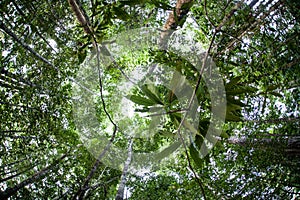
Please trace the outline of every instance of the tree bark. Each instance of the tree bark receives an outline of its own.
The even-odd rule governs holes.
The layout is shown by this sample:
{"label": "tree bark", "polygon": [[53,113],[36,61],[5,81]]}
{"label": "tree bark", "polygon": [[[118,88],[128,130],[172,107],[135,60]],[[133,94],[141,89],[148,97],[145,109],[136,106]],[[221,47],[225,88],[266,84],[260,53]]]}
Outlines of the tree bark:
{"label": "tree bark", "polygon": [[182,26],[186,19],[186,17],[188,13],[194,2],[194,0],[177,0],[176,6],[174,10],[170,13],[168,18],[165,24],[164,25],[163,30],[161,34],[161,45],[164,46],[165,46],[169,38],[172,33],[178,26]]}
{"label": "tree bark", "polygon": [[70,6],[76,17],[80,24],[83,28],[84,32],[88,34],[92,34],[93,33],[90,27],[90,23],[87,15],[84,10],[84,9],[81,8],[81,5],[79,1],[73,0],[68,0]]}

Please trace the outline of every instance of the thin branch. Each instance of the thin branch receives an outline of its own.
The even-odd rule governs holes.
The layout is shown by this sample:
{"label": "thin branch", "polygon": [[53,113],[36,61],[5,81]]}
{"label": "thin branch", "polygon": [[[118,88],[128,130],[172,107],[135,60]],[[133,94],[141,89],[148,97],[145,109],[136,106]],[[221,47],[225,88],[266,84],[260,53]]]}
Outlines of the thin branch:
{"label": "thin branch", "polygon": [[83,28],[84,32],[90,35],[93,35],[93,32],[90,26],[90,22],[88,20],[86,13],[82,7],[81,3],[77,0],[68,0],[70,6],[72,10],[80,24]]}
{"label": "thin branch", "polygon": [[24,158],[23,159],[12,162],[5,165],[1,165],[0,168],[0,169],[3,168],[11,166],[22,162],[28,159]]}
{"label": "thin branch", "polygon": [[[19,172],[5,178],[0,179],[0,183],[1,183],[14,178],[22,174],[23,174],[28,171],[34,168],[36,165],[31,165],[33,166],[28,167],[21,171],[19,171]],[[18,171],[19,170],[15,170],[11,172],[9,172],[10,174]]]}
{"label": "thin branch", "polygon": [[[282,49],[283,46],[288,44],[288,42],[289,42],[294,39],[295,39],[296,42],[297,38],[298,36],[299,38],[299,34],[295,33],[297,34],[292,35],[294,36],[289,37],[284,41],[279,44],[281,45],[276,45],[276,47],[272,50],[272,54],[275,54],[278,49],[282,51],[277,52],[277,55],[279,55],[288,50],[286,49]],[[280,38],[278,38],[279,39],[280,41]],[[279,37],[279,35],[277,36]],[[287,27],[286,28],[287,30]]]}
{"label": "thin branch", "polygon": [[279,68],[284,69],[290,68],[295,65],[300,63],[300,58],[296,58],[298,59],[294,59],[294,60],[290,62],[285,64],[285,65]]}
{"label": "thin branch", "polygon": [[102,186],[112,182],[120,178],[118,177],[120,176],[115,176],[117,177],[113,177],[113,178],[109,180],[104,183],[98,183],[89,187],[88,189],[93,190],[99,187],[100,186]]}
{"label": "thin branch", "polygon": [[79,199],[83,199],[84,196],[89,183],[93,176],[97,170],[100,164],[101,160],[108,150],[109,150],[112,143],[115,137],[116,132],[116,128],[115,128],[112,136],[108,143],[104,149],[97,158],[94,164],[93,165],[92,169],[91,169],[89,174],[86,178],[82,186],[77,192],[74,196],[73,199],[76,199],[78,197]]}
{"label": "thin branch", "polygon": [[[193,173],[200,188],[204,198],[206,200],[205,190],[204,189],[203,184],[199,177],[193,168],[191,162],[188,152],[186,144],[185,145],[183,137],[180,131],[181,127],[182,127],[187,116],[188,112],[186,112],[179,125],[177,129],[177,132],[182,143],[184,147],[186,156],[187,158],[189,167]],[[190,99],[189,102],[187,110],[190,110],[191,107],[193,102],[196,95],[196,93],[200,85],[202,79],[202,75],[206,64],[207,58],[208,60],[209,52],[211,51],[213,42],[214,42],[217,31],[215,31],[211,40],[209,48],[207,51],[203,60],[202,66],[200,70],[199,76],[196,86]]]}
{"label": "thin branch", "polygon": [[0,135],[3,137],[14,139],[21,139],[25,140],[32,139],[38,139],[38,137],[34,136],[27,136],[23,135],[19,136],[21,135],[17,136],[4,134]]}
{"label": "thin branch", "polygon": [[[33,29],[34,30],[35,30],[37,34],[47,45],[48,46],[55,52],[57,53],[57,52],[44,37],[39,31],[37,27],[32,24],[31,22],[27,22]],[[12,1],[13,4],[18,12],[25,18],[26,16],[22,10],[20,9],[18,5],[15,1],[16,0]]]}
{"label": "thin branch", "polygon": [[239,2],[238,2],[229,13],[229,14],[225,16],[220,24],[216,27],[215,31],[218,32],[221,30],[221,29],[225,24],[234,14],[243,4],[244,0],[243,0]]}
{"label": "thin branch", "polygon": [[[280,187],[278,188],[281,190],[285,192],[286,193],[298,196],[299,198],[300,194],[299,190],[298,191],[296,190],[297,186],[292,186],[295,187],[288,190],[284,189]],[[293,190],[295,191],[290,191]],[[297,187],[299,188],[299,186]]]}
{"label": "thin branch", "polygon": [[[292,61],[283,65],[283,66],[273,69],[275,70],[271,73],[275,73],[274,74],[281,71],[281,70],[285,70],[294,66],[295,65],[300,64],[300,58],[297,58]],[[256,80],[258,80],[265,77],[270,75],[270,71],[268,72],[266,72],[261,75],[254,77],[252,77]],[[286,89],[290,89],[294,87],[300,87],[297,85],[292,86],[289,88],[289,86],[285,85],[285,87]],[[250,79],[249,81],[251,81]]]}
{"label": "thin branch", "polygon": [[227,8],[232,1],[233,0],[227,0],[227,2],[223,9],[224,14],[225,13]]}
{"label": "thin branch", "polygon": [[[128,77],[128,76],[123,70],[121,67],[113,57],[113,55],[112,57],[109,51],[105,45],[102,45],[101,48],[107,53],[108,53],[112,61],[111,65],[113,65],[117,67],[117,68],[125,78],[125,79],[135,85],[138,84],[136,83]],[[109,69],[108,67],[107,69]]]}
{"label": "thin branch", "polygon": [[237,37],[233,36],[233,35],[222,30],[221,31],[221,32],[227,35],[240,42],[241,42],[249,47],[253,49],[259,53],[261,54],[261,51],[260,51],[256,48],[251,45],[244,42],[244,41]]}
{"label": "thin branch", "polygon": [[[172,33],[172,30],[176,30],[177,27],[185,22],[185,18],[189,11],[193,3],[193,0],[177,0],[175,8],[172,12],[170,12],[169,16],[165,24],[164,25],[163,30],[161,33],[160,38],[161,36],[160,44],[162,47],[166,47],[168,39]],[[185,8],[182,7],[186,6],[185,7]]]}
{"label": "thin branch", "polygon": [[[202,66],[200,70],[199,77],[195,88],[189,102],[187,110],[189,110],[191,107],[193,102],[196,95],[196,91],[197,91],[200,85],[202,79],[202,75],[207,61],[208,57],[213,45],[216,35],[221,29],[225,24],[241,6],[243,2],[242,0],[241,2],[237,3],[233,9],[231,10],[229,14],[225,16],[221,23],[216,27],[210,43],[209,48],[207,51],[203,60]],[[184,147],[188,162],[189,167],[193,173],[195,177],[203,195],[204,199],[206,199],[205,191],[202,182],[193,168],[191,164],[191,162],[186,145],[185,145],[183,137],[181,133],[180,132],[181,127],[182,127],[185,120],[187,116],[188,112],[186,112],[179,125],[177,132],[182,143]]]}
{"label": "thin branch", "polygon": [[205,15],[208,20],[213,27],[216,28],[215,24],[213,23],[208,15],[207,6],[207,0],[204,0],[204,5]]}
{"label": "thin branch", "polygon": [[30,47],[18,38],[18,36],[13,33],[1,20],[0,22],[0,27],[5,33],[9,35],[18,43],[25,49],[27,50],[35,56],[40,60],[46,64],[59,72],[60,72],[59,68],[55,66],[49,61],[45,58],[35,51]]}
{"label": "thin branch", "polygon": [[[191,107],[195,97],[197,91],[200,85],[202,78],[202,76],[206,63],[217,33],[218,32],[220,31],[222,27],[233,15],[241,6],[243,1],[236,4],[236,5],[230,12],[228,15],[224,17],[223,21],[220,23],[218,27],[216,27],[210,43],[209,48],[207,51],[203,60],[202,66],[200,70],[199,77],[195,88],[189,102],[187,110],[189,110]],[[188,152],[187,147],[185,143],[182,135],[180,131],[181,127],[182,127],[185,120],[187,116],[188,112],[186,112],[179,125],[177,129],[177,132],[179,136],[180,140],[184,147],[186,156],[187,158],[189,167],[193,173],[196,180],[200,188],[204,198],[206,200],[205,190],[204,189],[203,184],[199,177],[193,168],[191,162]]]}
{"label": "thin branch", "polygon": [[100,64],[100,49],[92,29],[90,27],[90,23],[87,17],[86,13],[81,6],[80,2],[79,2],[75,0],[69,0],[69,3],[77,19],[83,27],[84,31],[91,36],[93,41],[92,41],[97,54],[97,60],[98,79],[100,90],[100,97],[103,109],[105,114],[108,118],[109,120],[112,124],[114,128],[112,135],[108,143],[102,151],[97,158],[83,184],[76,193],[73,197],[73,199],[80,198],[78,199],[83,199],[87,188],[90,181],[94,175],[98,168],[103,157],[110,148],[111,145],[115,138],[117,130],[117,125],[113,120],[106,107],[106,104],[104,98],[103,91],[103,87],[102,74]]}
{"label": "thin branch", "polygon": [[[59,27],[65,32],[67,32],[67,29],[62,24],[60,21],[61,21],[61,17],[60,19],[55,12],[54,14],[54,10],[53,8],[49,9],[51,10],[51,12],[55,19],[52,19],[52,16],[50,20]],[[50,3],[48,2],[52,0],[47,0],[46,2],[50,8],[53,4],[52,2]],[[62,3],[61,1],[60,3]]]}
{"label": "thin branch", "polygon": [[2,81],[10,84],[30,86],[31,87],[36,87],[40,88],[40,86],[38,86],[30,81],[28,80],[26,80],[20,76],[18,78],[17,74],[14,74],[10,72],[4,68],[2,68],[0,72],[0,81],[2,78]]}
{"label": "thin branch", "polygon": [[118,177],[120,176],[116,176],[111,179],[103,183],[104,182],[101,182],[89,187],[88,189],[87,187],[87,193],[84,198],[87,199],[91,199],[89,198],[93,193],[93,191],[96,191],[94,190],[100,187],[103,187],[104,193],[103,197],[104,196],[105,199],[107,192],[107,187],[106,185],[120,178]]}
{"label": "thin branch", "polygon": [[40,111],[40,110],[34,107],[30,107],[28,104],[26,105],[12,104],[7,102],[1,101],[0,100],[0,105],[3,104],[1,105],[6,105],[12,107],[22,108],[25,109],[29,109],[33,110]]}
{"label": "thin branch", "polygon": [[281,2],[279,1],[271,7],[268,11],[269,12],[264,13],[261,17],[249,26],[240,34],[236,37],[234,37],[234,40],[233,40],[228,44],[225,49],[216,55],[217,56],[223,53],[228,50],[231,51],[234,46],[232,46],[237,44],[237,43],[242,41],[242,37],[243,37],[251,31],[249,30],[253,30],[258,28],[261,26],[257,26],[261,23],[261,25],[263,25],[263,21],[269,14],[275,10],[280,6]]}

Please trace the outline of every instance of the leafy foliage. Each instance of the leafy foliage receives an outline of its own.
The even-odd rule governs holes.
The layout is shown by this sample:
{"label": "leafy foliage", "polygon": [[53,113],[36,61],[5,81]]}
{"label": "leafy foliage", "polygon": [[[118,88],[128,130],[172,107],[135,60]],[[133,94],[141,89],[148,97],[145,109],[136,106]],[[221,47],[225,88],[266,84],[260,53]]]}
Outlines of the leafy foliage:
{"label": "leafy foliage", "polygon": [[[147,137],[133,138],[133,153],[153,152],[171,144],[176,144],[161,151],[158,156],[161,166],[151,173],[136,172],[127,177],[126,189],[129,199],[274,199],[295,199],[299,193],[299,106],[300,102],[299,31],[299,2],[294,0],[274,1],[254,1],[249,2],[217,0],[202,1],[187,5],[180,10],[186,15],[175,31],[186,30],[194,33],[193,39],[207,47],[209,55],[220,70],[226,92],[226,116],[221,135],[207,133],[212,119],[212,103],[211,96],[200,71],[194,64],[170,51],[153,48],[144,49],[137,55],[129,48],[109,66],[100,69],[100,75],[85,68],[85,61],[93,61],[98,57],[95,46],[107,57],[112,53],[102,44],[122,31],[145,26],[161,29],[167,20],[168,12],[177,14],[175,2],[140,0],[103,1],[98,0],[76,1],[92,33],[87,33],[82,24],[77,22],[67,1],[15,1],[1,0],[0,5],[0,167],[0,199],[38,199],[42,198],[57,199],[112,199],[116,194],[121,172],[111,167],[105,166],[104,161],[94,156],[81,142],[88,141],[89,150],[102,145],[95,131],[83,139],[75,118],[79,116],[88,125],[94,125],[88,109],[81,109],[84,101],[92,102],[103,137],[119,148],[126,148],[131,136],[127,131],[134,128],[141,130],[150,127]],[[123,91],[119,89],[125,79],[132,78],[129,73],[144,64],[149,65],[154,63],[169,69],[161,72],[162,78],[170,78],[170,87],[146,82],[136,84],[127,96],[128,104],[120,104]],[[196,113],[198,120],[195,127],[192,119],[184,117],[186,102],[182,102],[173,90],[180,87],[185,91],[184,82],[192,86],[199,106]],[[89,91],[93,94],[103,93],[99,96],[85,95],[86,99],[74,96],[75,84],[94,82]],[[166,161],[162,158],[178,147],[181,141],[180,129],[185,134],[182,138],[192,140],[185,148]],[[122,106],[133,105],[134,120],[121,116]],[[215,143],[213,150],[203,158],[200,151]],[[113,131],[111,121],[118,121],[119,130]]]}

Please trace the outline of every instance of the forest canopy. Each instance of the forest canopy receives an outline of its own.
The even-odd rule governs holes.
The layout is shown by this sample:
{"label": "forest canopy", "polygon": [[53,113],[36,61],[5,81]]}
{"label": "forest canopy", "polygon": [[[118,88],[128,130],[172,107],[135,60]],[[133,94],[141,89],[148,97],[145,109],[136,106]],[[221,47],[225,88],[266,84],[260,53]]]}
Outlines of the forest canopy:
{"label": "forest canopy", "polygon": [[158,0],[48,0],[42,1],[0,0],[0,199],[213,199],[297,199],[300,195],[300,49],[300,2],[296,0],[174,0],[170,1]]}

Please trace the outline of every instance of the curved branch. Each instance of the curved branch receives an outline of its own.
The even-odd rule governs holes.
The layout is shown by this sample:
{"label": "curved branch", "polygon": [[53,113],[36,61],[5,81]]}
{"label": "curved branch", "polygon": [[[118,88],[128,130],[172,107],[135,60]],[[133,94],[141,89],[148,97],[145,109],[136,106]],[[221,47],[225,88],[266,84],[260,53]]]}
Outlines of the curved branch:
{"label": "curved branch", "polygon": [[213,23],[208,15],[207,6],[207,0],[204,0],[204,8],[206,17],[210,23],[214,28],[216,27],[214,23]]}
{"label": "curved branch", "polygon": [[102,74],[100,64],[100,49],[95,36],[91,28],[90,29],[90,24],[89,20],[86,15],[84,9],[80,6],[81,4],[75,0],[69,0],[69,3],[78,20],[83,27],[84,31],[92,37],[92,41],[95,49],[96,50],[97,60],[98,79],[100,90],[100,97],[105,115],[107,116],[109,120],[112,124],[114,128],[113,133],[108,143],[99,155],[96,160],[93,166],[85,180],[82,186],[81,186],[73,197],[73,199],[77,199],[77,196],[79,199],[83,199],[87,189],[90,181],[96,172],[99,166],[102,159],[106,153],[110,148],[111,145],[115,138],[117,130],[117,125],[113,120],[106,107],[106,104],[104,98],[103,91],[103,87]]}
{"label": "curved branch", "polygon": [[[177,131],[180,140],[183,145],[187,159],[189,167],[193,173],[200,188],[202,193],[205,200],[207,199],[206,196],[203,184],[196,172],[193,168],[191,162],[188,152],[188,150],[183,138],[182,134],[181,134],[180,130],[183,125],[186,118],[188,114],[188,112],[186,112],[181,121],[177,129]],[[214,42],[217,31],[215,31],[211,40],[209,48],[207,51],[203,60],[202,66],[200,70],[199,76],[196,86],[190,99],[189,102],[187,110],[190,110],[191,107],[193,102],[196,95],[196,93],[200,85],[202,79],[202,75],[210,52],[212,48],[212,46]]]}

